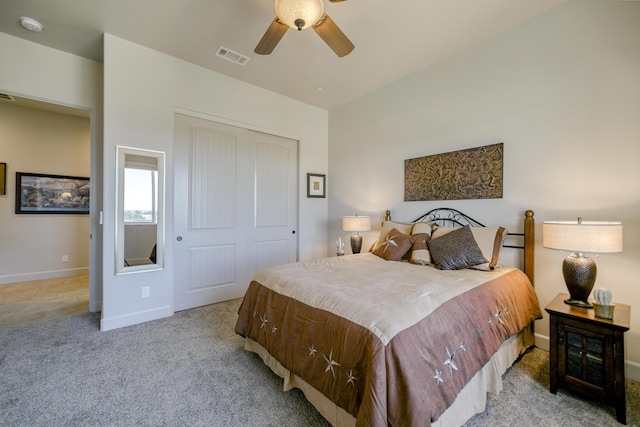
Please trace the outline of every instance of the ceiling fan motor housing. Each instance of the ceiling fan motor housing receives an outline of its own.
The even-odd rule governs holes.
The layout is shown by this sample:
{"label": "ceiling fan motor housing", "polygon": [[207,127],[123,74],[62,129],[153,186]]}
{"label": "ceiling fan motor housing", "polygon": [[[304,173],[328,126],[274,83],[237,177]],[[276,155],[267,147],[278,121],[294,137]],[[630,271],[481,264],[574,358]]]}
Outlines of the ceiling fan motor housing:
{"label": "ceiling fan motor housing", "polygon": [[[324,5],[323,0],[275,0],[274,5],[276,16],[254,50],[255,53],[269,56],[290,27],[299,31],[311,27],[335,53],[339,57],[344,57],[354,50],[354,45],[328,15],[324,13]],[[329,0],[333,2],[340,2],[345,0]]]}
{"label": "ceiling fan motor housing", "polygon": [[277,17],[284,23],[290,27],[299,30],[305,29],[313,25],[322,17],[324,10],[324,5],[323,0],[275,0],[274,6]]}

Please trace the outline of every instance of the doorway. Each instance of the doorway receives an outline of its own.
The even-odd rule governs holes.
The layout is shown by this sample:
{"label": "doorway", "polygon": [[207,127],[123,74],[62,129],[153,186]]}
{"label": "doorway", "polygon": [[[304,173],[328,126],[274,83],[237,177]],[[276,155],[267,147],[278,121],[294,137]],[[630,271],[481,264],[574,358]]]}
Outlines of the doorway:
{"label": "doorway", "polygon": [[297,261],[297,177],[298,141],[212,121],[176,114],[176,132],[174,146],[174,219],[175,311],[181,310],[241,297],[245,292],[253,276],[262,268]]}
{"label": "doorway", "polygon": [[0,161],[6,164],[5,194],[0,196],[0,221],[3,225],[3,237],[0,246],[0,286],[3,293],[0,316],[10,315],[12,320],[1,321],[7,326],[23,318],[25,323],[89,311],[90,278],[89,273],[91,251],[90,234],[90,219],[88,214],[16,214],[16,196],[20,190],[16,188],[16,172],[39,173],[43,174],[91,177],[91,126],[90,111],[4,94],[0,103]]}

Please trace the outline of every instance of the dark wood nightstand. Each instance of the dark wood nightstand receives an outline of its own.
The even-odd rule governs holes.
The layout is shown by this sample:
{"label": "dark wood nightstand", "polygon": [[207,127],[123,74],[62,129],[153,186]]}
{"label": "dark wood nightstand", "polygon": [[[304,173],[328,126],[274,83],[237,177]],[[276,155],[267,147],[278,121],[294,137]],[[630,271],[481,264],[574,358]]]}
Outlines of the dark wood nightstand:
{"label": "dark wood nightstand", "polygon": [[624,360],[624,333],[630,328],[630,306],[616,303],[612,320],[595,317],[594,310],[565,304],[564,299],[568,298],[569,294],[561,293],[544,309],[550,314],[550,392],[556,394],[559,385],[578,393],[601,398],[614,405],[618,422],[626,425],[626,410]]}

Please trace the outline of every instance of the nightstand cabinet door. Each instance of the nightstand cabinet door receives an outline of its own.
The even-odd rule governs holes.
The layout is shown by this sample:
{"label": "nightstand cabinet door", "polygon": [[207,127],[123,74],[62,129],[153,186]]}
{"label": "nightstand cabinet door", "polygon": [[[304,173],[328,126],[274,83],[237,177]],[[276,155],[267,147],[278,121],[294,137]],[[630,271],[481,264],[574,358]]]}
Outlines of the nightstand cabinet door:
{"label": "nightstand cabinet door", "polygon": [[558,372],[559,380],[569,388],[603,398],[611,395],[614,391],[612,373],[614,372],[613,345],[611,333],[600,333],[592,329],[588,330],[572,324],[570,318],[558,322]]}

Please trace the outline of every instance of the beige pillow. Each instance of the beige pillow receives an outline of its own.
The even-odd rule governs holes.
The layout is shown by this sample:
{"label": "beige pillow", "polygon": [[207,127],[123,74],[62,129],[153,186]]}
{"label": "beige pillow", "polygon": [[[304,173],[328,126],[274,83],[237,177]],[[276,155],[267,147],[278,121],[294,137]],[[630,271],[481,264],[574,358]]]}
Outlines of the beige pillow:
{"label": "beige pillow", "polygon": [[373,254],[387,260],[398,261],[402,259],[402,258],[411,248],[415,239],[414,237],[403,233],[394,228],[387,235],[384,241],[378,244],[374,249]]}
{"label": "beige pillow", "polygon": [[473,235],[484,256],[489,262],[472,267],[476,269],[491,270],[500,267],[500,257],[502,248],[508,231],[503,227],[472,227],[471,230]]}
{"label": "beige pillow", "polygon": [[432,262],[431,256],[428,247],[428,242],[431,237],[431,223],[419,222],[414,224],[411,233],[416,239],[412,247],[410,261],[412,263],[420,265],[426,265]]}
{"label": "beige pillow", "polygon": [[[488,270],[492,270],[500,267],[500,258],[502,246],[507,235],[507,230],[503,227],[470,227],[473,236],[484,257],[486,258],[488,262],[474,266],[473,269]],[[461,227],[442,227],[436,226],[432,233],[432,240],[460,228]]]}

